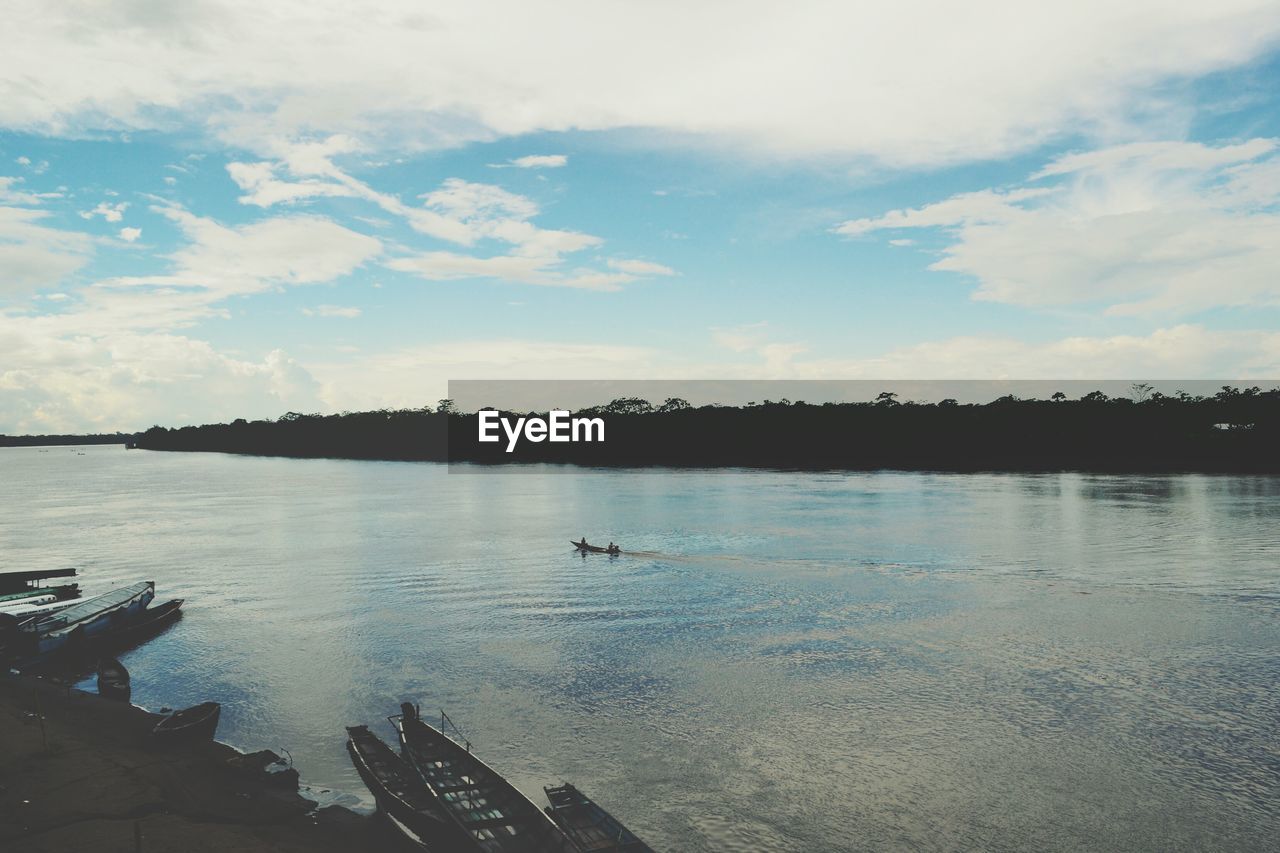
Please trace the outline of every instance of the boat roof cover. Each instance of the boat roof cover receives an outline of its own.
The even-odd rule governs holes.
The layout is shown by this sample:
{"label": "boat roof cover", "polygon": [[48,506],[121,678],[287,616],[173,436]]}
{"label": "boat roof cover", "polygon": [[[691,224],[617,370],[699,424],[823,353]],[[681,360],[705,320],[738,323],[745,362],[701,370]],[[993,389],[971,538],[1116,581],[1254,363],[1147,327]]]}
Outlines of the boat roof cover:
{"label": "boat roof cover", "polygon": [[120,587],[102,595],[83,600],[55,614],[50,618],[58,620],[64,625],[69,625],[95,615],[103,611],[123,604],[148,590],[153,582],[144,581]]}
{"label": "boat roof cover", "polygon": [[29,571],[0,572],[0,589],[9,590],[20,590],[30,582],[48,578],[67,577],[72,577],[76,575],[76,568],[60,568]]}

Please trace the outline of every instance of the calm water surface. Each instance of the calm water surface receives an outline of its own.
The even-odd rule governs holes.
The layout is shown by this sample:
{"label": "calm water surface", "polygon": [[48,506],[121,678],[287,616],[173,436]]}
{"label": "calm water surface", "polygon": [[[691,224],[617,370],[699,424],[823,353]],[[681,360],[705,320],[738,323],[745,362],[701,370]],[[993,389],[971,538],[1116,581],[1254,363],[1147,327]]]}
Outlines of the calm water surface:
{"label": "calm water surface", "polygon": [[[158,599],[187,598],[186,617],[165,635],[126,655],[137,703],[154,708],[217,699],[224,704],[220,738],[243,748],[288,748],[308,785],[343,803],[369,802],[345,755],[343,725],[364,722],[390,738],[384,718],[404,699],[447,710],[484,758],[540,801],[542,785],[573,780],[659,849],[678,851],[1276,849],[1280,805],[1280,479],[1263,477],[617,471],[547,468],[461,473],[434,465],[153,453],[97,447],[0,450],[0,570],[78,565],[88,594],[131,580],[155,579]],[[584,535],[645,553],[613,558],[572,554],[567,540]]]}

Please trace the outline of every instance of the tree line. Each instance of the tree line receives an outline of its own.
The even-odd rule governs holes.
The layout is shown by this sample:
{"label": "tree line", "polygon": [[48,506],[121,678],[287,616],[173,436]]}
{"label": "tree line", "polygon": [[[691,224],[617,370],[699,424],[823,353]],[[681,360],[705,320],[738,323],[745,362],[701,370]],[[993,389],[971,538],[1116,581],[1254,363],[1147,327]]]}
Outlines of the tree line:
{"label": "tree line", "polygon": [[1058,392],[1048,399],[1024,399],[1011,395],[983,404],[902,400],[890,390],[869,402],[811,404],[803,401],[766,400],[740,405],[692,405],[678,397],[655,403],[639,398],[621,398],[574,413],[606,418],[606,440],[601,443],[521,443],[516,453],[505,453],[503,445],[477,442],[478,415],[457,412],[449,399],[425,408],[318,414],[287,413],[279,418],[176,428],[153,427],[138,437],[137,446],[148,450],[207,451],[299,457],[472,462],[490,464],[544,462],[598,466],[761,467],[799,469],[1043,470],[1280,472],[1280,390],[1226,386],[1214,396],[1160,393],[1139,382],[1126,397],[1109,397],[1099,390],[1074,400]]}

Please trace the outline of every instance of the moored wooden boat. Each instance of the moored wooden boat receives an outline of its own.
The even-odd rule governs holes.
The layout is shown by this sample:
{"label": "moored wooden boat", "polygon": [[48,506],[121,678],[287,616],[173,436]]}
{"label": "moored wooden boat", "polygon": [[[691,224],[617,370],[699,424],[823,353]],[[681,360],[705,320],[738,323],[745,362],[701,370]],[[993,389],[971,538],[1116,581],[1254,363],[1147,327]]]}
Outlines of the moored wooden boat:
{"label": "moored wooden boat", "polygon": [[220,704],[216,702],[206,702],[189,708],[171,713],[159,722],[152,730],[153,739],[158,743],[171,744],[210,740],[215,736],[220,714]]}
{"label": "moored wooden boat", "polygon": [[0,595],[0,606],[33,598],[51,595],[58,600],[76,599],[80,594],[79,584],[75,583],[49,586],[35,586],[22,590]]}
{"label": "moored wooden boat", "polygon": [[550,804],[546,811],[582,853],[654,853],[652,849],[605,810],[571,784],[565,783],[557,787],[543,787]]}
{"label": "moored wooden boat", "polygon": [[[76,603],[75,601],[59,601],[47,602],[39,604],[22,604],[0,609],[0,613],[11,615],[21,620],[35,619],[43,619],[67,609]],[[35,601],[39,599],[31,599]]]}
{"label": "moored wooden boat", "polygon": [[181,616],[181,610],[185,599],[175,599],[153,607],[148,607],[137,614],[133,620],[119,628],[104,633],[100,638],[102,644],[116,646],[129,644],[145,636],[155,633]]}
{"label": "moored wooden boat", "polygon": [[401,715],[390,718],[396,728],[404,757],[436,796],[444,811],[471,845],[469,849],[492,853],[577,853],[568,837],[544,812],[502,776],[470,752],[469,745],[464,747],[422,720],[414,706],[404,702]]}
{"label": "moored wooden boat", "polygon": [[0,610],[7,610],[18,609],[46,604],[55,602],[57,598],[55,595],[34,590],[32,594],[19,598],[0,601]]}
{"label": "moored wooden boat", "polygon": [[47,654],[71,646],[81,646],[89,640],[127,625],[144,610],[154,597],[154,581],[145,581],[121,587],[94,598],[82,600],[51,616],[39,620],[30,628],[36,635],[36,654]]}
{"label": "moored wooden boat", "polygon": [[108,698],[124,701],[128,701],[131,694],[130,676],[128,671],[121,662],[114,658],[103,658],[98,665],[97,687],[99,695]]}
{"label": "moored wooden boat", "polygon": [[347,726],[348,737],[347,748],[356,770],[374,797],[380,811],[398,831],[419,848],[437,853],[464,849],[457,828],[443,812],[434,793],[424,784],[413,769],[407,764],[386,744],[364,726]]}

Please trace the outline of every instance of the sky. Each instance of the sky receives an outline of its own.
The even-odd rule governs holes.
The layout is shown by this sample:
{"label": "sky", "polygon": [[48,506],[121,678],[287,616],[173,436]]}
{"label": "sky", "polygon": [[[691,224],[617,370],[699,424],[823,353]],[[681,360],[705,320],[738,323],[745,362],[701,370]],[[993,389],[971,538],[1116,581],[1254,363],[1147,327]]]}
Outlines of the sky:
{"label": "sky", "polygon": [[453,379],[1275,379],[1280,376],[1280,11],[1273,2],[984,2],[524,2],[408,3],[53,0],[8,11],[6,49],[0,52],[0,433],[119,431],[257,417],[434,404]]}

